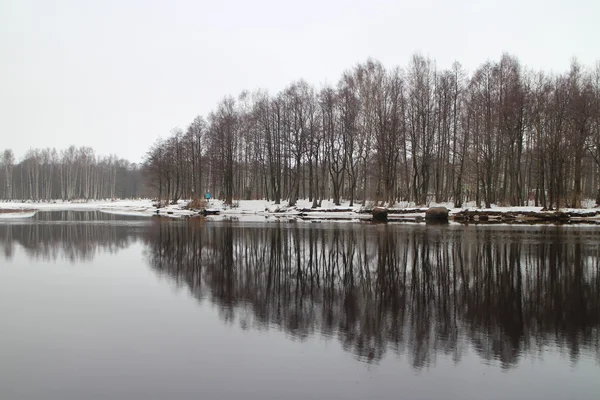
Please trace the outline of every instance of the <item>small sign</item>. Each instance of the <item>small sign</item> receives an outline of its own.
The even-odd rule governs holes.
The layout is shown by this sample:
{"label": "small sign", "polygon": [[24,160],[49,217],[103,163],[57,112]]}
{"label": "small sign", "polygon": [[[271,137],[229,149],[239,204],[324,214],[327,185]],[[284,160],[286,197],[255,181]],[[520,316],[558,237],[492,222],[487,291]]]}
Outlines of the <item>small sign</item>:
{"label": "small sign", "polygon": [[211,196],[210,193],[207,192],[205,196],[206,199],[209,200],[210,200]]}

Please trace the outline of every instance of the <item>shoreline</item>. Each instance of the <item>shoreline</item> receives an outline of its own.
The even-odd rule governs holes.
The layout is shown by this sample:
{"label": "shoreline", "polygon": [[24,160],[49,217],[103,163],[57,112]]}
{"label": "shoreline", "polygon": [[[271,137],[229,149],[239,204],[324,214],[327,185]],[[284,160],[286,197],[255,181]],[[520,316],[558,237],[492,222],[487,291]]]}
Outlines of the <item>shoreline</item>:
{"label": "shoreline", "polygon": [[[0,219],[30,218],[40,211],[97,211],[117,215],[156,217],[171,219],[201,219],[209,221],[237,220],[241,221],[290,220],[336,222],[372,222],[371,208],[367,207],[342,205],[337,206],[325,201],[323,207],[312,209],[308,200],[300,200],[296,206],[292,207],[263,200],[236,201],[235,206],[227,206],[217,200],[210,202],[205,210],[187,208],[188,201],[183,201],[157,209],[151,199],[134,200],[97,201],[83,202],[0,202]],[[487,209],[479,209],[474,207],[452,208],[445,205],[435,205],[449,208],[448,222],[467,224],[600,224],[600,208],[563,209],[543,212],[541,207],[494,207]],[[424,223],[427,207],[388,207],[388,223]],[[205,216],[202,211],[207,211]]]}

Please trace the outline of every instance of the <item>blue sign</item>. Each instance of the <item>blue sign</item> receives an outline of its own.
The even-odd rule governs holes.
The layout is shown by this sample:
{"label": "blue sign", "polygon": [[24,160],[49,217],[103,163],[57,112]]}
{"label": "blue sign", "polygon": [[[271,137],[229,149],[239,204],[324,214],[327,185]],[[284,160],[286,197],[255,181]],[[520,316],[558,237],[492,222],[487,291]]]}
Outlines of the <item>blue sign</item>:
{"label": "blue sign", "polygon": [[211,197],[210,193],[206,193],[205,197],[208,201]]}

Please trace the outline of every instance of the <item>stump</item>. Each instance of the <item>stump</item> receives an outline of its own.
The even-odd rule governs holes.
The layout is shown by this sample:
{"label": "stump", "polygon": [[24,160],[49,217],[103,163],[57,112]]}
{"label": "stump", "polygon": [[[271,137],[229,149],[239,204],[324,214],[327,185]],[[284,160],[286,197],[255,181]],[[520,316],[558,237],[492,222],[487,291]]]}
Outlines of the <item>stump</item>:
{"label": "stump", "polygon": [[449,212],[445,207],[431,207],[426,211],[425,218],[426,222],[448,222],[448,218]]}
{"label": "stump", "polygon": [[387,222],[388,218],[388,212],[387,208],[379,207],[375,207],[372,211],[373,221],[380,222]]}

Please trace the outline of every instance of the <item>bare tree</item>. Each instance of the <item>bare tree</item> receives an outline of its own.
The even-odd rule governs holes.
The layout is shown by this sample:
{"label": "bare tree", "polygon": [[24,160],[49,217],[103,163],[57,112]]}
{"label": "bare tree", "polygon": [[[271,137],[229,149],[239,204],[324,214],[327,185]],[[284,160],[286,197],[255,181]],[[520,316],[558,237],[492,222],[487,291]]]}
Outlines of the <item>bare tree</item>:
{"label": "bare tree", "polygon": [[4,175],[4,198],[10,201],[13,197],[13,170],[15,161],[14,154],[9,148],[3,152],[2,157],[2,163]]}
{"label": "bare tree", "polygon": [[[413,56],[404,70],[398,67],[386,70],[381,63],[371,59],[345,72],[336,84],[316,89],[304,81],[294,82],[273,97],[265,91],[243,92],[235,99],[227,96],[205,122],[197,116],[185,133],[178,131],[151,149],[147,163],[148,176],[159,180],[152,188],[172,199],[196,197],[205,187],[230,204],[234,198],[268,198],[278,204],[284,199],[292,206],[302,197],[310,199],[315,208],[330,195],[336,205],[346,198],[353,204],[359,199],[392,204],[401,199],[421,204],[452,201],[458,207],[469,201],[489,207],[495,204],[521,205],[530,200],[545,207],[580,206],[583,198],[594,196],[600,179],[599,66],[592,72],[575,62],[567,73],[555,74],[524,70],[515,57],[505,54],[498,60],[485,62],[469,76],[457,62],[448,70],[438,71],[434,61],[417,54]],[[106,180],[92,165],[105,161],[97,160],[88,165],[85,157],[66,150],[57,164],[47,163],[47,153],[30,154],[19,173],[27,184],[22,192],[35,197],[45,197],[55,169],[63,198],[95,196]]]}
{"label": "bare tree", "polygon": [[338,97],[334,89],[330,87],[325,87],[320,94],[320,100],[323,132],[324,132],[325,155],[331,179],[333,199],[334,204],[340,205],[341,191],[342,184],[346,167],[345,163],[347,159],[344,153],[343,130],[342,132],[339,111]]}

